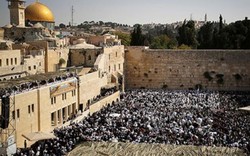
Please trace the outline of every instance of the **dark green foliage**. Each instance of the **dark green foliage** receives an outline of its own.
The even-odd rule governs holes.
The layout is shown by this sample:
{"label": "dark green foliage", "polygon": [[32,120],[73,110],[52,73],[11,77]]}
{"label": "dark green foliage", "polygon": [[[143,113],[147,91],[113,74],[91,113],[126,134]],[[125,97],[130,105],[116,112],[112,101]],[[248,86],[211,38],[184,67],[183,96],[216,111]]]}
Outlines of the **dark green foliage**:
{"label": "dark green foliage", "polygon": [[216,74],[217,82],[217,84],[223,84],[224,82],[224,78],[223,80],[224,75],[222,74]]}
{"label": "dark green foliage", "polygon": [[59,61],[58,65],[60,66],[66,63],[66,61],[62,58],[60,58]]}
{"label": "dark green foliage", "polygon": [[200,46],[199,44],[198,48],[203,49],[211,49],[213,46],[214,40],[213,42],[214,37],[213,39],[214,31],[214,24],[209,22],[207,23],[203,26],[201,28],[198,34],[198,41],[200,42]]}
{"label": "dark green foliage", "polygon": [[59,28],[66,28],[66,25],[62,23],[60,25],[59,23]]}
{"label": "dark green foliage", "polygon": [[217,81],[217,84],[223,84],[224,83],[224,79],[223,78],[219,78]]}
{"label": "dark green foliage", "polygon": [[200,84],[196,84],[195,87],[195,89],[203,89],[203,86]]}
{"label": "dark green foliage", "polygon": [[213,78],[213,76],[212,78],[210,74],[207,70],[206,72],[203,73],[205,74],[203,74],[205,78],[209,80],[210,82]]}
{"label": "dark green foliage", "polygon": [[115,35],[118,35],[118,38],[122,40],[121,41],[122,45],[129,46],[131,41],[131,36],[128,34],[120,32],[115,32]]}
{"label": "dark green foliage", "polygon": [[235,74],[233,75],[236,80],[238,81],[242,80],[242,76],[239,74]]}
{"label": "dark green foliage", "polygon": [[246,20],[241,21],[237,21],[228,25],[225,25],[222,21],[222,16],[220,16],[220,22],[218,23],[211,23],[209,22],[202,26],[199,31],[198,36],[198,40],[199,44],[198,48],[203,49],[250,49],[250,20],[244,19]]}
{"label": "dark green foliage", "polygon": [[216,74],[216,77],[219,79],[224,77],[224,75],[222,74]]}
{"label": "dark green foliage", "polygon": [[221,32],[223,27],[223,19],[221,14],[219,17],[219,32]]}
{"label": "dark green foliage", "polygon": [[151,43],[150,48],[153,49],[171,49],[177,46],[177,45],[176,41],[172,40],[166,35],[161,35],[156,37],[155,37]]}
{"label": "dark green foliage", "polygon": [[196,32],[195,25],[194,21],[188,21],[187,24],[185,20],[183,24],[178,30],[179,35],[178,39],[179,46],[180,45],[182,44],[187,45],[193,48],[197,48],[198,43],[196,37]]}
{"label": "dark green foliage", "polygon": [[141,25],[136,25],[136,26],[131,34],[131,41],[130,45],[133,46],[143,46],[144,44],[145,38],[143,34],[142,35]]}
{"label": "dark green foliage", "polygon": [[168,84],[167,86],[166,84],[161,87],[164,89],[168,88]]}

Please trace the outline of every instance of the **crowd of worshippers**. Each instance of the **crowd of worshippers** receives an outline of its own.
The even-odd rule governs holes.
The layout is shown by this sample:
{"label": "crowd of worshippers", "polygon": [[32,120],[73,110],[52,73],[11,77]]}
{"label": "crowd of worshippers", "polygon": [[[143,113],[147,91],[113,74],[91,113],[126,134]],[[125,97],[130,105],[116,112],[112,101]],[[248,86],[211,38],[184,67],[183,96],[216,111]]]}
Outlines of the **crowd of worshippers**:
{"label": "crowd of worshippers", "polygon": [[[123,94],[123,98],[120,102],[105,107],[92,115],[77,123],[73,123],[66,127],[54,129],[54,133],[57,137],[56,139],[43,141],[42,143],[38,143],[26,150],[26,153],[32,153],[35,155],[64,155],[73,149],[76,145],[85,141],[100,141],[121,142],[144,143],[157,143],[181,145],[193,145],[216,146],[237,147],[242,149],[249,154],[250,148],[250,113],[246,111],[242,111],[237,108],[250,104],[250,92],[238,93],[230,92],[190,91],[177,91],[155,90],[130,90]],[[21,155],[20,152],[16,155]]]}
{"label": "crowd of worshippers", "polygon": [[64,81],[68,79],[69,78],[76,77],[78,76],[74,73],[70,73],[70,72],[68,73],[63,74],[65,75],[56,76],[47,80],[36,80],[28,82],[23,83],[18,85],[13,86],[2,89],[1,87],[0,91],[0,95],[3,96],[10,96],[10,95],[15,93],[15,94],[30,90],[35,89],[42,86],[53,83],[61,81]]}

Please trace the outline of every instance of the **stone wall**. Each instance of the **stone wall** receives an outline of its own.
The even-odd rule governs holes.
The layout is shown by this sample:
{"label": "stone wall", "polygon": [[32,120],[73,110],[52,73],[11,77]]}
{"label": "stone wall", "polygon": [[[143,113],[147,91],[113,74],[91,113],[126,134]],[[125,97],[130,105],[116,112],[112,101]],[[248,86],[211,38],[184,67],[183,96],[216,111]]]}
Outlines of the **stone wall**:
{"label": "stone wall", "polygon": [[127,89],[132,88],[155,88],[178,89],[193,89],[198,88],[216,90],[250,90],[250,50],[155,50],[147,49],[144,47],[128,47],[125,56],[125,84]]}
{"label": "stone wall", "polygon": [[115,103],[119,101],[120,101],[120,93],[119,91],[111,95],[104,98],[90,106],[89,109],[91,115],[96,112],[100,111],[101,109],[109,104],[110,104],[110,105]]}

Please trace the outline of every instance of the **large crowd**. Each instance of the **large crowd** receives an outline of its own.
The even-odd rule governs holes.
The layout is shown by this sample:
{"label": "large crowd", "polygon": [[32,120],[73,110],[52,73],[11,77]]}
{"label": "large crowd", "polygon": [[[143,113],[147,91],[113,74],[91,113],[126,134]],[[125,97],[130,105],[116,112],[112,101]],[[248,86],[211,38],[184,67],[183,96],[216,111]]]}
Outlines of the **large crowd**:
{"label": "large crowd", "polygon": [[248,153],[250,150],[250,112],[238,110],[238,108],[250,104],[250,96],[249,92],[239,93],[230,92],[198,91],[177,91],[155,90],[143,90],[130,90],[123,94],[120,102],[108,106],[81,121],[77,123],[73,123],[66,127],[55,129],[54,133],[57,137],[56,139],[43,141],[37,143],[25,151],[18,151],[17,155],[51,155],[64,155],[70,151],[78,144],[84,141],[104,141],[121,142],[144,143],[157,143],[181,145],[195,145],[216,146],[237,147],[243,149]]}

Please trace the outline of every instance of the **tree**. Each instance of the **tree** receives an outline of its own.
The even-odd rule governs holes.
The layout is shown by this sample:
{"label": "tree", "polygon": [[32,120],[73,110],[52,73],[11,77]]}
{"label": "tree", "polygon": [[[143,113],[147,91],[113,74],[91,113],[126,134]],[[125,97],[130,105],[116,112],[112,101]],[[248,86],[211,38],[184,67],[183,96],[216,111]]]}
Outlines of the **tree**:
{"label": "tree", "polygon": [[121,38],[121,41],[122,45],[129,46],[131,41],[131,36],[128,34],[120,32],[115,32],[115,36],[116,34],[120,40]]}
{"label": "tree", "polygon": [[155,49],[172,49],[176,48],[177,44],[176,40],[170,38],[166,35],[162,35],[158,36],[154,38],[153,38],[152,42],[150,46],[150,48]]}
{"label": "tree", "polygon": [[66,25],[62,23],[60,25],[59,23],[59,28],[66,28]]}
{"label": "tree", "polygon": [[99,21],[99,25],[101,26],[105,24],[104,23],[103,21]]}
{"label": "tree", "polygon": [[194,21],[191,20],[186,23],[186,19],[183,24],[178,30],[179,35],[178,39],[179,45],[184,44],[189,46],[193,48],[197,48],[198,43],[196,37],[196,32],[195,25]]}
{"label": "tree", "polygon": [[156,37],[155,37],[152,42],[150,48],[155,49],[167,49],[169,48],[170,38],[166,35],[161,35]]}
{"label": "tree", "polygon": [[58,64],[60,67],[67,62],[62,58],[60,58]]}
{"label": "tree", "polygon": [[131,34],[131,41],[130,45],[133,46],[143,46],[144,44],[145,37],[143,36],[141,28],[141,25],[137,25],[134,29],[132,33]]}
{"label": "tree", "polygon": [[210,22],[208,22],[202,26],[199,31],[198,36],[198,40],[199,44],[198,48],[203,49],[210,49],[214,48],[214,43],[213,39],[215,38],[213,38],[214,32],[214,24]]}
{"label": "tree", "polygon": [[220,13],[219,20],[219,32],[221,32],[223,28],[223,18],[221,14]]}

